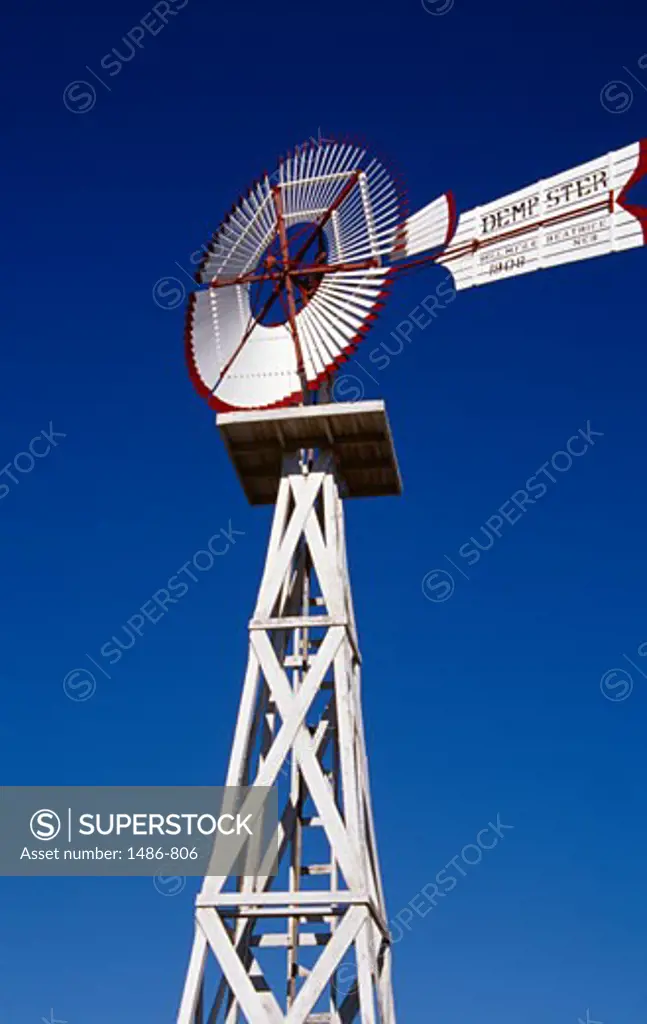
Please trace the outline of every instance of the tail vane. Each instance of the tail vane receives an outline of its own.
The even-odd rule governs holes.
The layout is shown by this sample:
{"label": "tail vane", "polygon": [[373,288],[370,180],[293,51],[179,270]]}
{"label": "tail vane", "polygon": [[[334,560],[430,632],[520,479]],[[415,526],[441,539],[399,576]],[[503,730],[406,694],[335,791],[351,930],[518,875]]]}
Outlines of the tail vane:
{"label": "tail vane", "polygon": [[490,283],[541,269],[546,269],[647,244],[647,208],[631,205],[629,191],[647,172],[647,140],[643,140],[461,214],[451,243],[436,259],[453,274],[457,290]]}

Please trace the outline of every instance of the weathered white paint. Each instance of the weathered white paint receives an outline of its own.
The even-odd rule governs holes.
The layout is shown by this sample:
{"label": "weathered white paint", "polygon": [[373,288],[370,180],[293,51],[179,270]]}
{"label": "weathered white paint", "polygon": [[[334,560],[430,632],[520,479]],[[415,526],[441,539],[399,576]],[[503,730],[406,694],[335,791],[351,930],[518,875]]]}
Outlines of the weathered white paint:
{"label": "weathered white paint", "polygon": [[[225,877],[205,877],[196,908],[196,936],[177,1024],[248,1021],[252,1024],[395,1024],[390,972],[390,947],[373,827],[359,692],[360,666],[345,548],[343,507],[332,461],[326,452],[311,460],[305,452],[298,458],[286,456],[257,604],[250,623],[249,661],[227,779],[228,783],[270,785],[287,777],[291,781],[281,789],[283,803],[279,833],[280,863],[289,867],[280,884],[264,875],[239,879],[236,891],[225,890]],[[202,1007],[202,984],[209,956],[215,956],[224,975],[212,1006]],[[336,975],[342,962],[348,963],[349,950],[356,970],[356,992],[336,991]],[[276,991],[264,973],[261,954],[284,958],[283,982]],[[308,830],[321,836],[316,855],[309,854]],[[314,964],[300,959],[308,948],[321,951]],[[282,921],[279,931],[267,924]],[[260,726],[261,746],[254,742]]]}

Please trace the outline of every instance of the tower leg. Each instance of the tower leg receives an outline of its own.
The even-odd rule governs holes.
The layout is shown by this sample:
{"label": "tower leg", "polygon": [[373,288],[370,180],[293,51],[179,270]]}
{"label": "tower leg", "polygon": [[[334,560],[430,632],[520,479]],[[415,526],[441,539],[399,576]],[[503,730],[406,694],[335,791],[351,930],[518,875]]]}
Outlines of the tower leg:
{"label": "tower leg", "polygon": [[[263,576],[249,632],[249,656],[226,785],[277,786],[279,794],[279,863],[276,877],[206,877],[197,900],[195,937],[177,1024],[351,1024],[395,1024],[390,968],[390,941],[374,833],[360,698],[360,658],[346,557],[343,508],[331,454],[323,451],[314,458],[307,452],[285,457]],[[209,962],[214,955],[223,976],[210,992]]]}

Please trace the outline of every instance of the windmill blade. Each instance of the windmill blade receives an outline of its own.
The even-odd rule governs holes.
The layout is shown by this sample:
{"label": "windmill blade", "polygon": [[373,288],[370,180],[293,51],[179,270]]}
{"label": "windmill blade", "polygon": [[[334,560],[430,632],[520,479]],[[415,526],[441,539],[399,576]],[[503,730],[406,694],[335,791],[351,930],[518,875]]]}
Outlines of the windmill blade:
{"label": "windmill blade", "polygon": [[647,172],[647,140],[642,140],[487,204],[462,213],[450,245],[436,260],[453,274],[456,290],[494,282],[527,273],[647,244],[647,208],[631,205],[629,191]]}
{"label": "windmill blade", "polygon": [[[301,398],[301,387],[292,335],[286,323],[267,325],[253,321],[248,289],[240,284],[218,290],[210,289],[193,293],[187,312],[186,333],[186,353],[191,377],[198,392],[220,411],[248,408],[266,408],[289,404]],[[345,361],[370,327],[383,303],[388,267],[335,273],[325,277],[311,301],[297,312],[296,323],[301,343],[307,387],[314,391],[337,365]]]}
{"label": "windmill blade", "polygon": [[[233,286],[219,291],[208,290],[192,293],[187,311],[185,346],[190,375],[197,390],[218,411],[228,411],[238,408],[263,408],[287,403],[301,392],[293,340],[286,325],[267,326],[260,323],[253,323],[250,331],[251,314],[246,289],[240,286]],[[269,362],[263,357],[268,348],[272,355]],[[248,339],[241,346],[240,341],[246,334]]]}
{"label": "windmill blade", "polygon": [[[282,159],[272,177],[264,175],[237,203],[210,240],[198,273],[198,282],[207,287],[191,296],[186,320],[186,353],[193,384],[210,405],[219,410],[268,408],[303,401],[305,389],[314,391],[349,357],[374,321],[386,289],[391,268],[387,261],[401,229],[404,206],[403,196],[390,171],[360,145],[331,141],[303,145]],[[268,288],[262,293],[255,287],[261,283]]]}
{"label": "windmill blade", "polygon": [[456,227],[456,218],[454,198],[452,192],[447,192],[431,202],[404,221],[400,227],[392,257],[395,260],[404,258],[448,244]]}

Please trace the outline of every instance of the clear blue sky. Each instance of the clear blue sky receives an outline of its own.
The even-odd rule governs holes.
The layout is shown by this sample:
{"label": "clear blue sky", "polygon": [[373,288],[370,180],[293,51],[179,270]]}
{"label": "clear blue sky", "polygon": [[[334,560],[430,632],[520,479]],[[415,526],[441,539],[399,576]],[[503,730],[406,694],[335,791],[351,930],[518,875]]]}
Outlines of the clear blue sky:
{"label": "clear blue sky", "polygon": [[[0,378],[0,464],[6,465],[49,425],[66,436],[0,499],[2,590],[0,761],[3,783],[206,784],[223,780],[246,655],[246,629],[264,556],[270,513],[248,508],[205,406],[193,392],[183,365],[182,309],[162,309],[152,299],[157,280],[191,271],[190,258],[246,184],[281,151],[320,133],[362,135],[398,160],[416,208],[451,187],[462,210],[647,135],[647,20],[637,3],[496,3],[459,0],[443,15],[427,13],[419,0],[262,4],[175,3],[176,13],[115,73],[113,48],[130,55],[121,38],[151,10],[142,2],[66,8],[28,0],[6,15],[3,63],[2,374]],[[366,397],[386,398],[405,484],[404,497],[356,503],[347,509],[353,579],[364,655],[364,699],[381,858],[392,918],[492,819],[515,826],[395,948],[395,986],[401,1023],[574,1024],[586,1015],[605,1024],[639,1024],[647,1003],[645,732],[647,686],[639,646],[647,641],[645,252],[637,251],[462,294],[379,372],[367,356],[444,276],[438,268],[401,282],[351,373],[364,381]],[[148,879],[68,880],[0,880],[0,1023],[35,1024],[51,1013],[70,1024],[159,1024],[173,1020],[190,947],[194,881],[176,896],[162,896]],[[214,532],[230,524],[245,535],[113,666],[86,702],[67,699],[62,678],[92,657]],[[458,550],[586,421],[604,436],[566,472],[469,568]],[[444,603],[424,597],[422,578],[437,567],[453,572],[457,589]],[[604,699],[602,673],[622,666],[634,675],[634,691],[623,701]],[[97,87],[93,109],[75,113],[62,102],[66,85],[81,78]],[[82,107],[90,94],[76,86],[67,101]],[[614,676],[607,693],[624,693]]]}

